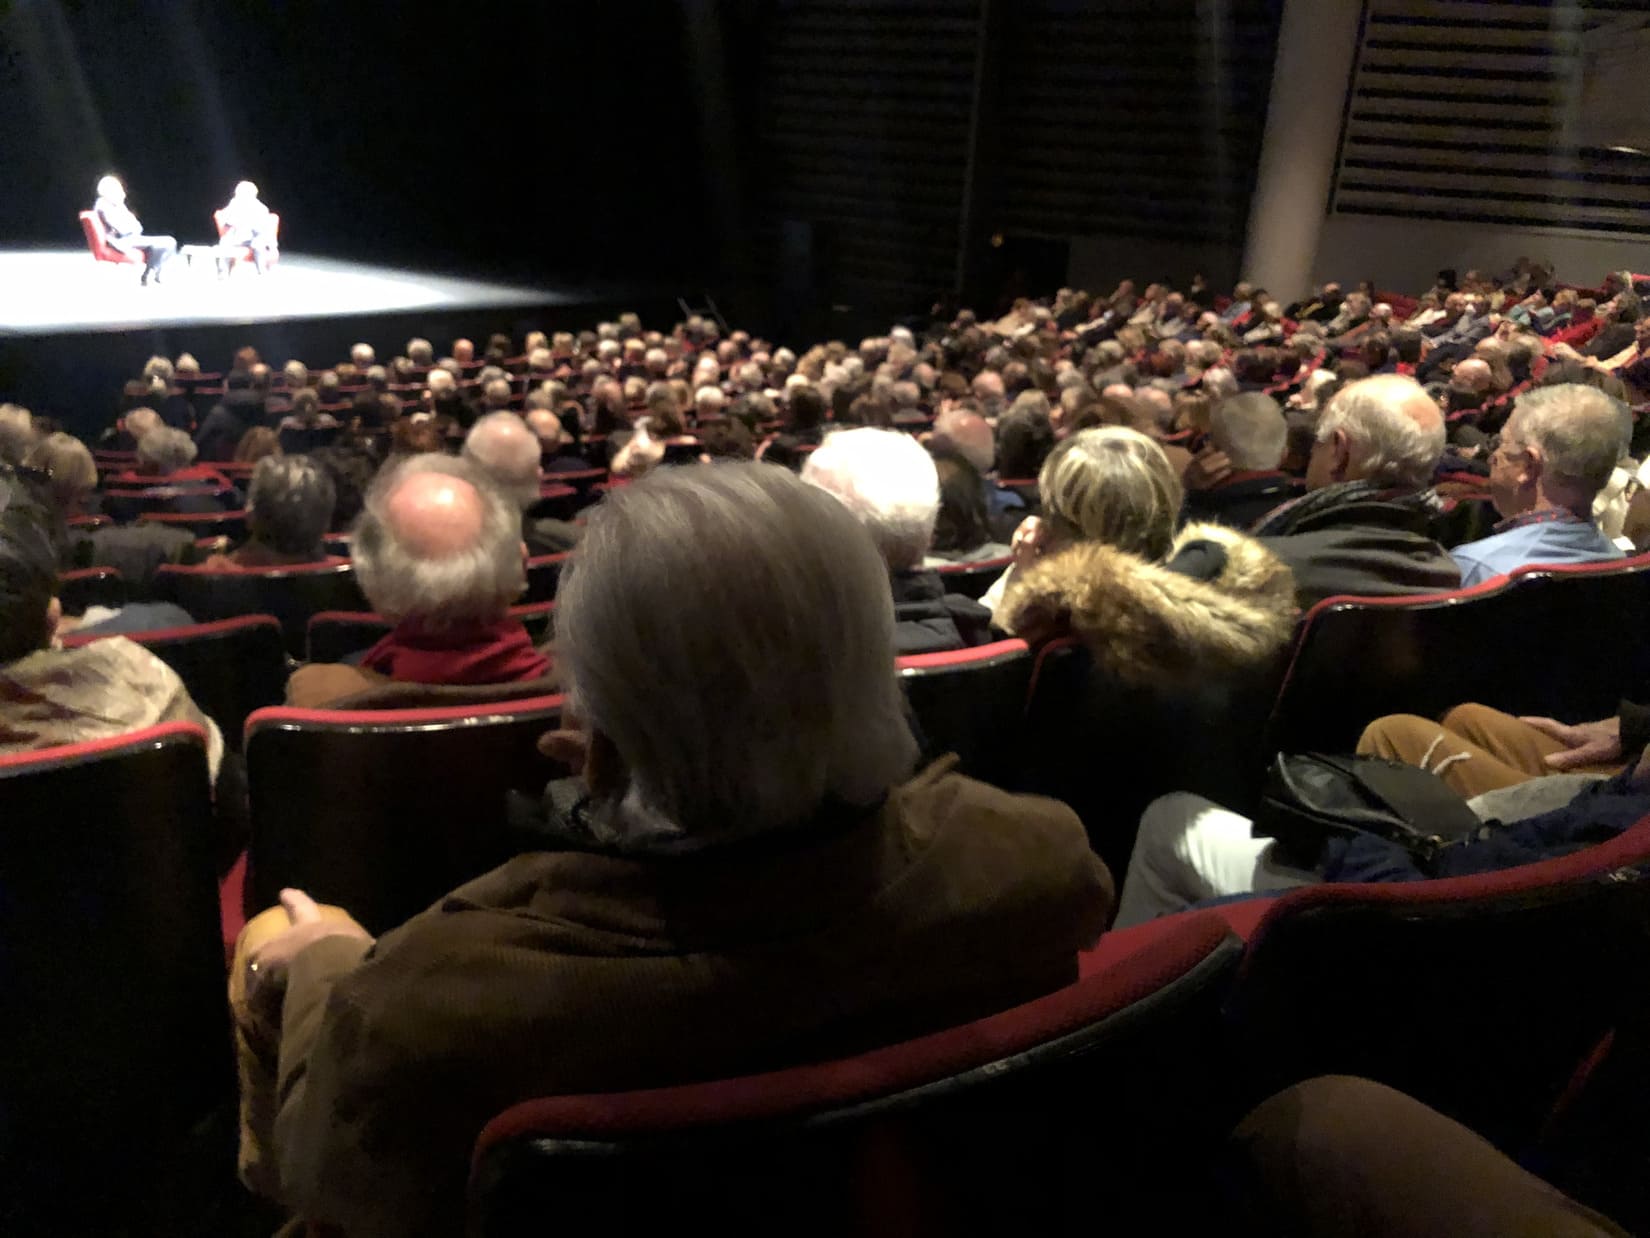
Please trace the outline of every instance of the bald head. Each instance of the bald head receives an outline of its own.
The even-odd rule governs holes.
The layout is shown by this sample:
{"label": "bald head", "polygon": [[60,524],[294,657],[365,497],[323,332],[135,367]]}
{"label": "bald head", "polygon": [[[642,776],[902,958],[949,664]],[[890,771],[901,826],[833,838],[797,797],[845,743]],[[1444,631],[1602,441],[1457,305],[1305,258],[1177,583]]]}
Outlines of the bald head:
{"label": "bald head", "polygon": [[[481,417],[467,434],[462,455],[481,469],[524,511],[539,500],[541,446],[539,437],[525,421],[513,413],[501,412]],[[534,410],[555,420],[554,415]]]}
{"label": "bald head", "polygon": [[466,338],[460,338],[453,341],[452,348],[452,357],[465,365],[474,361],[475,347],[472,341]]}
{"label": "bald head", "polygon": [[1492,385],[1493,379],[1492,368],[1487,361],[1477,358],[1468,358],[1456,364],[1451,373],[1452,385],[1467,391],[1476,393],[1488,391]]}
{"label": "bald head", "polygon": [[475,487],[462,479],[436,474],[417,474],[404,479],[390,490],[385,506],[386,522],[392,533],[412,554],[421,559],[436,560],[460,554],[475,545],[480,535],[483,519],[481,498]]}
{"label": "bald head", "polygon": [[519,512],[473,462],[436,453],[414,456],[380,477],[369,491],[350,551],[362,588],[375,611],[397,622],[412,618],[429,628],[467,622],[490,622],[501,618],[525,587]]}
{"label": "bald head", "polygon": [[541,453],[557,450],[563,442],[564,432],[559,416],[551,410],[544,408],[530,408],[526,414],[525,419],[526,426],[538,441]]}

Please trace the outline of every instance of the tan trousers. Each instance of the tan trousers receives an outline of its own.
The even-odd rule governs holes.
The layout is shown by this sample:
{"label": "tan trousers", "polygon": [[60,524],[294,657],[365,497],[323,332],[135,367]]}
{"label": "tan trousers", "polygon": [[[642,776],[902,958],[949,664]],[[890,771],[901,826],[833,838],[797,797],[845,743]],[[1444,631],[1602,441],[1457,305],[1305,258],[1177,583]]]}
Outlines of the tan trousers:
{"label": "tan trousers", "polygon": [[[248,961],[257,949],[289,926],[289,918],[283,907],[277,906],[260,913],[247,922],[238,938],[228,980],[229,1000],[233,1019],[240,1090],[238,1171],[243,1182],[256,1193],[274,1201],[279,1199],[274,1167],[265,1154],[278,1109],[277,1089],[279,1038],[278,1010],[273,1020],[253,1008],[247,1000]],[[319,908],[326,919],[352,920],[342,908],[323,904]]]}
{"label": "tan trousers", "polygon": [[[1446,783],[1467,798],[1556,772],[1545,764],[1546,756],[1566,750],[1564,745],[1514,717],[1482,705],[1464,704],[1449,711],[1440,723],[1414,715],[1389,715],[1369,724],[1358,742],[1357,754],[1383,757],[1435,770]],[[1624,767],[1619,763],[1576,767],[1568,772],[1610,775]]]}

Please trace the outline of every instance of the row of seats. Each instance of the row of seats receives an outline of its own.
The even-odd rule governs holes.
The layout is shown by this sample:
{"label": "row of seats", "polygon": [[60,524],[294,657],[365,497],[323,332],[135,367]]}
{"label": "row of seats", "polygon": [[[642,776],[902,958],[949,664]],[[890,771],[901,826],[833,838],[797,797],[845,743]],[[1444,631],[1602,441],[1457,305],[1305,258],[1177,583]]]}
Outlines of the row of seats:
{"label": "row of seats", "polygon": [[[472,1233],[500,1236],[541,1232],[544,1216],[629,1229],[692,1209],[734,1232],[915,1233],[1092,1232],[1096,1202],[1120,1193],[1173,1206],[1176,1173],[1205,1159],[1232,1120],[1265,1094],[1315,1073],[1356,1073],[1394,1086],[1468,1125],[1517,1158],[1541,1157],[1578,1123],[1632,1118],[1609,1112],[1614,1072],[1643,1063],[1644,986],[1622,982],[1650,964],[1650,818],[1612,842],[1551,861],[1486,876],[1408,885],[1321,887],[1172,917],[1107,935],[1080,960],[1080,980],[1056,993],[972,1024],[850,1058],[752,1077],[628,1094],[547,1098],[511,1108],[481,1133],[471,1181]],[[0,1129],[0,1164],[36,1168],[111,1192],[142,1177],[233,1102],[203,734],[183,723],[115,739],[0,759],[0,802],[16,828],[0,834],[0,861],[13,893],[0,903],[8,982],[0,992],[13,1031],[0,1061],[9,1119]],[[253,719],[248,732],[302,747],[312,811],[363,783],[328,823],[352,825],[386,779],[423,776],[398,741],[426,733],[465,743],[470,760],[447,768],[516,766],[527,788],[544,775],[532,742],[557,709],[553,697],[514,706],[515,722],[466,708],[392,721],[364,714],[302,721],[279,709]],[[262,861],[383,882],[385,862],[341,854],[321,827]],[[386,843],[404,868],[466,845],[481,864],[486,840],[431,835],[409,818]],[[254,787],[272,772],[276,752],[251,743],[248,762]],[[369,927],[383,928],[404,911],[381,902],[359,906]]]}

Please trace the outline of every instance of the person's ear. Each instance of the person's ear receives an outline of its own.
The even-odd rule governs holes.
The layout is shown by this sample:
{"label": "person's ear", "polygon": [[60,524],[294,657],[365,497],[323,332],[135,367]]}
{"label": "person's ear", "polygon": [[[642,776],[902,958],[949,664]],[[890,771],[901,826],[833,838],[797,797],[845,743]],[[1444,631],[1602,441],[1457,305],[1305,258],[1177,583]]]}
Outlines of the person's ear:
{"label": "person's ear", "polygon": [[58,633],[62,623],[63,615],[60,599],[55,596],[49,602],[46,613],[47,633],[47,645],[55,647],[58,642]]}
{"label": "person's ear", "polygon": [[1520,472],[1520,483],[1533,487],[1538,486],[1545,471],[1545,458],[1541,447],[1530,444],[1525,447],[1523,457],[1524,462]]}
{"label": "person's ear", "polygon": [[1337,429],[1332,434],[1332,448],[1333,458],[1332,477],[1337,482],[1346,480],[1352,464],[1350,442],[1345,430]]}

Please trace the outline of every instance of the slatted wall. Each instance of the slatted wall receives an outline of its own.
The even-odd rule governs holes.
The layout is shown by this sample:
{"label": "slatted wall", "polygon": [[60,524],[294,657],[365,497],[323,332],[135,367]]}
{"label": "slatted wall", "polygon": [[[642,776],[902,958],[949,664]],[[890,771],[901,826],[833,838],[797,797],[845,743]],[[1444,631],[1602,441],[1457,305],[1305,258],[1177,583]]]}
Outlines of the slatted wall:
{"label": "slatted wall", "polygon": [[1016,0],[1005,34],[1008,44],[1003,85],[1001,156],[992,202],[1000,229],[1057,236],[1114,235],[1242,244],[1262,136],[1281,4],[1278,0],[1205,0],[1201,3],[1118,0],[1102,5],[1042,0]]}
{"label": "slatted wall", "polygon": [[1647,11],[1645,0],[1516,0],[1491,4],[1462,0],[1368,0],[1331,205],[1334,213],[1621,233],[1650,233],[1650,159],[1614,156],[1580,146],[1578,119],[1590,36],[1595,43],[1616,23],[1632,24]]}
{"label": "slatted wall", "polygon": [[902,306],[951,287],[955,274],[977,56],[979,0],[796,0],[775,5],[761,55],[763,114],[759,119],[760,184],[770,231],[785,219],[810,223],[823,294],[834,300]]}

